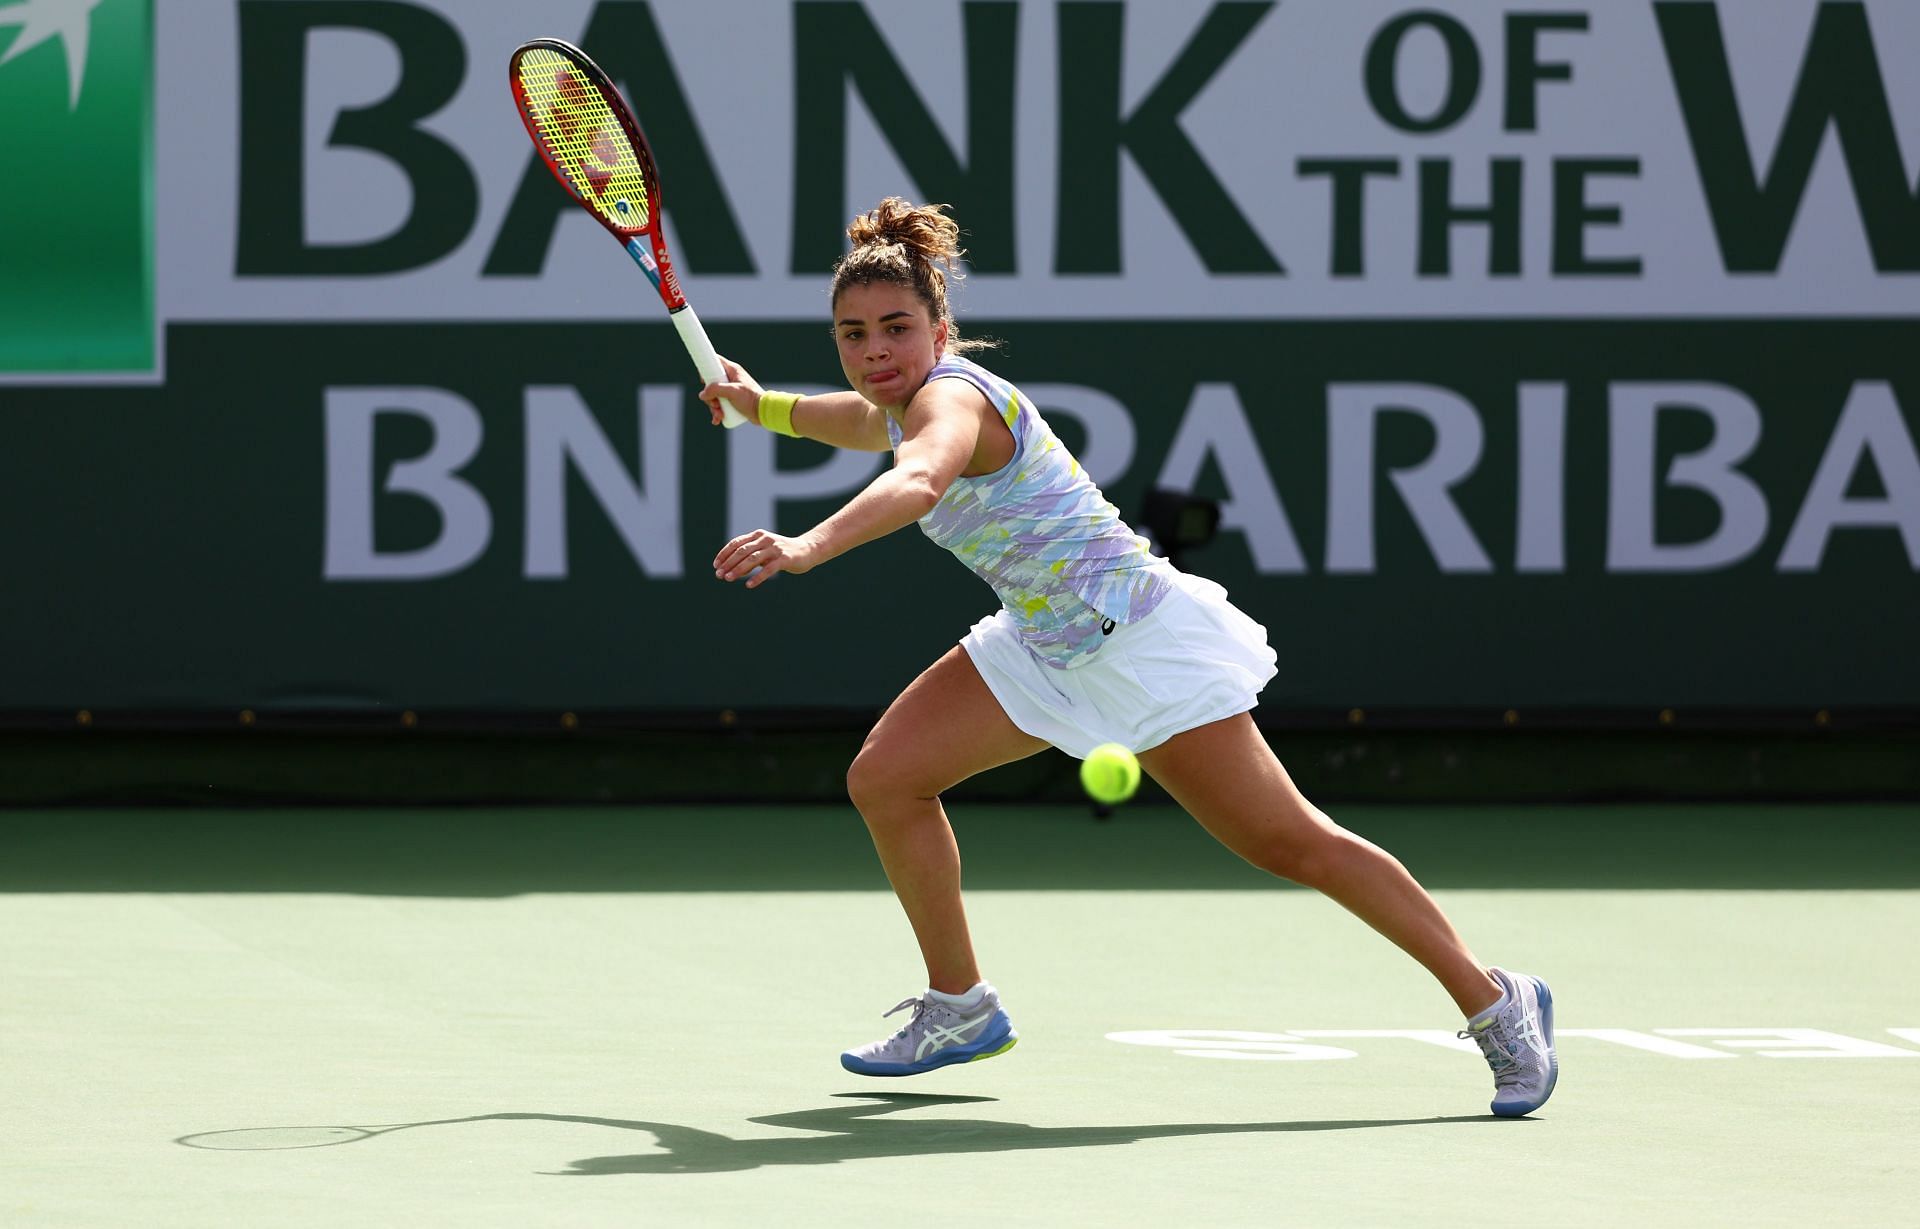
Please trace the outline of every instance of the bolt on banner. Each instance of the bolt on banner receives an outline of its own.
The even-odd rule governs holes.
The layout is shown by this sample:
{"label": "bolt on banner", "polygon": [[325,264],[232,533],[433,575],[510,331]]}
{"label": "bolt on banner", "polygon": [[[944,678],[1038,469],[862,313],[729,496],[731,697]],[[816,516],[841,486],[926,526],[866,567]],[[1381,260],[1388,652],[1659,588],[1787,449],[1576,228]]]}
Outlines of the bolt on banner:
{"label": "bolt on banner", "polygon": [[155,375],[152,12],[150,0],[21,0],[0,5],[0,114],[6,121],[6,139],[0,142],[0,381],[112,377],[151,378]]}

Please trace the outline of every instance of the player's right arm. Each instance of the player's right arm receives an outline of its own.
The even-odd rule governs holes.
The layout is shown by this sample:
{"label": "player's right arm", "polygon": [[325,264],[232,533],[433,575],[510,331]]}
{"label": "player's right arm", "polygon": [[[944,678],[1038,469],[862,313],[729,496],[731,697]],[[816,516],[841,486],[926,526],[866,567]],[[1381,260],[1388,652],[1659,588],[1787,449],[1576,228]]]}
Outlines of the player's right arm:
{"label": "player's right arm", "polygon": [[[876,452],[890,451],[892,445],[886,427],[884,412],[856,393],[849,391],[803,396],[794,407],[790,425],[802,436],[840,448]],[[763,390],[743,366],[722,357],[727,379],[704,387],[699,396],[708,406],[716,424],[721,421],[718,402],[724,400],[756,425],[761,425],[758,410]]]}

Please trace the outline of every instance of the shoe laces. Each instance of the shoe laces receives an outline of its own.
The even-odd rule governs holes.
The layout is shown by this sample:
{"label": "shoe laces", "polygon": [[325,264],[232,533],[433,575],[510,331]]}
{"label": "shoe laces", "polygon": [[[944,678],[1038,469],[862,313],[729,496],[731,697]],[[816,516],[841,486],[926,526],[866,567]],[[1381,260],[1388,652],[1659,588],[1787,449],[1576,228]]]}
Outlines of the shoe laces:
{"label": "shoe laces", "polygon": [[921,1020],[928,1010],[929,1000],[924,997],[908,997],[883,1014],[884,1019],[910,1007],[914,1009],[912,1015],[894,1036],[897,1038],[906,1036]]}
{"label": "shoe laces", "polygon": [[1495,1076],[1497,1086],[1519,1080],[1522,1074],[1518,1060],[1520,1043],[1504,1016],[1495,1016],[1483,1029],[1462,1029],[1456,1034],[1460,1038],[1473,1040],[1479,1047]]}

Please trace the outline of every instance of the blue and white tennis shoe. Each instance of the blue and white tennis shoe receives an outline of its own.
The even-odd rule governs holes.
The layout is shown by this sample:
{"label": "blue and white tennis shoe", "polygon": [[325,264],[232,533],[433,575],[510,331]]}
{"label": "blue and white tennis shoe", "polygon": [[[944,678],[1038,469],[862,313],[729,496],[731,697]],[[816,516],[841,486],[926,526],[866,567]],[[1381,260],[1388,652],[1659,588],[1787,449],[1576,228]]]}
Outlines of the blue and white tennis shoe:
{"label": "blue and white tennis shoe", "polygon": [[872,1076],[904,1076],[918,1074],[944,1066],[990,1058],[1006,1052],[1016,1044],[1018,1036],[992,987],[987,986],[976,1005],[956,1007],[927,996],[906,999],[884,1014],[889,1016],[911,1007],[913,1013],[906,1024],[892,1036],[841,1054],[841,1065],[850,1072]]}
{"label": "blue and white tennis shoe", "polygon": [[1540,978],[1496,968],[1488,970],[1505,992],[1504,1000],[1486,1018],[1477,1018],[1457,1035],[1476,1042],[1493,1072],[1497,1090],[1490,1107],[1496,1116],[1519,1117],[1536,1111],[1550,1098],[1557,1080],[1557,1061],[1553,1038],[1553,999],[1547,984]]}

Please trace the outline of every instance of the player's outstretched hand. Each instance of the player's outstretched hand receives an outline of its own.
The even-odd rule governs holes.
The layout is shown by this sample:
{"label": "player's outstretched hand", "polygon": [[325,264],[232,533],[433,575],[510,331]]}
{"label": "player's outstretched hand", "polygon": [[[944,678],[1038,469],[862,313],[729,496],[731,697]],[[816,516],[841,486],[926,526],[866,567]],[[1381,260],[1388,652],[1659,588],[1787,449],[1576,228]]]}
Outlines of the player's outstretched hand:
{"label": "player's outstretched hand", "polygon": [[756,587],[780,572],[799,574],[809,571],[814,564],[815,547],[807,537],[787,537],[764,530],[756,530],[730,540],[715,558],[714,565],[718,579],[733,581],[746,576],[748,588]]}
{"label": "player's outstretched hand", "polygon": [[706,385],[700,390],[699,397],[709,407],[712,425],[720,425],[723,420],[721,400],[729,404],[750,422],[759,425],[758,405],[763,389],[745,368],[721,355],[721,362],[727,379]]}

